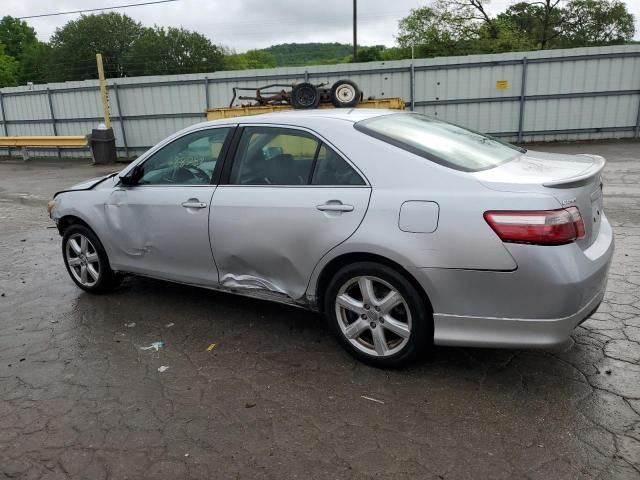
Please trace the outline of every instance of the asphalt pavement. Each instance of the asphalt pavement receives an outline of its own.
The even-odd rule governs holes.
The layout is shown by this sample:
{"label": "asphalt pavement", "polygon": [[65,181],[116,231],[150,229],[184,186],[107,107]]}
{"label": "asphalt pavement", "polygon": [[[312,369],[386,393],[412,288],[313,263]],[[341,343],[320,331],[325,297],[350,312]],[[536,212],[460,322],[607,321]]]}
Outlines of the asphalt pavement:
{"label": "asphalt pavement", "polygon": [[61,258],[60,237],[46,213],[46,202],[55,190],[121,167],[89,165],[82,161],[42,162],[0,161],[0,478],[39,479],[188,479],[362,479],[366,478],[421,479],[640,479],[640,142],[614,142],[538,146],[544,150],[599,153],[609,160],[605,173],[605,211],[615,229],[617,247],[605,300],[594,317],[575,330],[572,340],[562,348],[544,351],[436,347],[429,357],[403,370],[377,370],[354,361],[331,336],[318,315],[291,307],[142,278],[129,278],[115,294],[97,296],[81,292],[68,277]]}

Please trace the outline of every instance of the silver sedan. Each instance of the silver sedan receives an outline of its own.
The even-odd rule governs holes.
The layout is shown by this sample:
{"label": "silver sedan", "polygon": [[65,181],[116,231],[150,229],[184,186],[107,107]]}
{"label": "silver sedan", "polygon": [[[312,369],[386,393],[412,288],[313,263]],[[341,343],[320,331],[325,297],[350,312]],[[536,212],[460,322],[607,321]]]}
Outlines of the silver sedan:
{"label": "silver sedan", "polygon": [[384,110],[346,109],[289,112],[228,119],[194,125],[162,141],[118,173],[83,183],[56,194],[48,208],[62,236],[62,253],[71,279],[83,290],[99,293],[114,289],[125,274],[135,274],[270,300],[321,311],[344,347],[357,358],[376,366],[396,366],[415,358],[434,344],[503,347],[545,347],[561,343],[597,308],[604,295],[613,248],[613,234],[603,210],[602,181],[603,158],[593,155],[562,155],[528,151],[466,129],[419,114]]}

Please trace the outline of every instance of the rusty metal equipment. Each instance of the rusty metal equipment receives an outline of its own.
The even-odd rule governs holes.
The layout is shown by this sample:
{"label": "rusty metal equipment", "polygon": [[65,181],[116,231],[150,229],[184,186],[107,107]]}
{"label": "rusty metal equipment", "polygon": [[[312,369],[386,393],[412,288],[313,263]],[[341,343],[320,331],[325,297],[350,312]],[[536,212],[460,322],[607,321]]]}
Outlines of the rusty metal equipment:
{"label": "rusty metal equipment", "polygon": [[[260,114],[292,110],[294,108],[289,104],[284,104],[280,105],[261,105],[238,106],[217,108],[207,109],[207,120],[216,120],[226,118],[231,118],[241,116],[256,115]],[[405,103],[401,98],[393,97],[395,98],[375,99],[366,99],[359,102],[357,108],[373,108],[396,109],[401,110],[405,109]],[[327,104],[320,104],[318,108],[323,109],[335,108],[331,103]]]}
{"label": "rusty metal equipment", "polygon": [[[296,109],[311,109],[323,104],[332,104],[338,108],[353,108],[364,98],[356,83],[349,80],[337,80],[332,87],[327,88],[328,83],[313,84],[308,82],[289,84],[277,83],[255,88],[251,87],[233,87],[233,96],[228,107],[233,107],[236,100],[251,102],[239,105],[242,107],[289,105]],[[255,95],[239,95],[239,92],[253,92]]]}

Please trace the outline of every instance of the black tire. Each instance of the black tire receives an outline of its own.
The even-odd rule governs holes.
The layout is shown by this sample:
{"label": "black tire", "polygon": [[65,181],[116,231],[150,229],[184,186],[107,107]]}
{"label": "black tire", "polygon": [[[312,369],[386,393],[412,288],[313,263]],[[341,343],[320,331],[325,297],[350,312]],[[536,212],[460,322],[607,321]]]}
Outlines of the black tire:
{"label": "black tire", "polygon": [[292,105],[294,109],[314,109],[318,107],[320,100],[320,94],[316,86],[307,82],[295,84],[292,90],[291,99]]}
{"label": "black tire", "polygon": [[[433,319],[430,307],[426,305],[416,287],[400,272],[386,265],[373,262],[359,262],[344,267],[335,274],[323,295],[323,305],[325,316],[331,329],[345,349],[353,356],[364,363],[380,368],[395,368],[407,364],[429,351],[433,342]],[[389,317],[386,324],[378,318],[371,322],[367,316],[369,310],[362,312],[363,316],[345,310],[344,316],[352,315],[353,323],[346,324],[339,307],[336,306],[336,299],[345,286],[363,277],[370,278],[374,283],[381,280],[402,296],[403,303],[397,306],[400,310],[390,310],[391,315],[397,317],[408,308],[410,314],[405,316],[408,333],[408,338],[404,339],[389,330]],[[383,328],[384,336],[391,344],[397,341],[397,346],[389,349],[389,355],[379,356],[366,352],[366,335],[371,335],[371,345],[374,345],[373,336],[374,328]],[[349,340],[342,328],[350,327],[362,319],[370,325],[369,332],[365,329],[361,337]],[[367,307],[364,297],[361,297],[363,308]],[[348,290],[342,293],[352,295]],[[383,290],[386,286],[378,284]]]}
{"label": "black tire", "polygon": [[330,96],[332,104],[337,108],[351,108],[356,107],[359,103],[362,95],[360,90],[356,83],[349,80],[343,79],[335,82],[331,88],[331,92]]}
{"label": "black tire", "polygon": [[[112,271],[110,267],[107,255],[102,244],[96,235],[90,229],[83,225],[73,225],[65,230],[62,242],[62,250],[64,262],[68,273],[71,278],[78,287],[90,293],[105,293],[113,291],[121,282],[122,276]],[[84,266],[86,271],[88,258],[94,259],[91,263],[92,266],[98,265],[97,269],[92,270],[98,273],[98,278],[94,279],[91,273],[85,273],[89,281],[82,284],[80,270]],[[75,252],[70,244],[71,240],[78,246],[77,240],[83,237],[88,238],[87,249],[87,253],[81,254]],[[77,257],[70,259],[67,251],[69,247]],[[82,264],[71,266],[69,262],[76,258]],[[96,263],[94,255],[98,256]]]}

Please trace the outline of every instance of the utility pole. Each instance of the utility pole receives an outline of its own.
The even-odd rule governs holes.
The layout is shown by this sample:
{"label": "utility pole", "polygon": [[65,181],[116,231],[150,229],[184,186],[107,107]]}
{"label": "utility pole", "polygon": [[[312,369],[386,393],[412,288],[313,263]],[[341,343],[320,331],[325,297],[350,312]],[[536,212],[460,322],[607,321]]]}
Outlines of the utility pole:
{"label": "utility pole", "polygon": [[357,0],[353,0],[353,62],[357,62]]}
{"label": "utility pole", "polygon": [[101,53],[97,53],[96,56],[97,67],[99,79],[100,92],[102,104],[104,120],[105,125],[107,129],[111,129],[111,124],[109,110],[108,94],[105,76],[104,74],[103,61]]}

